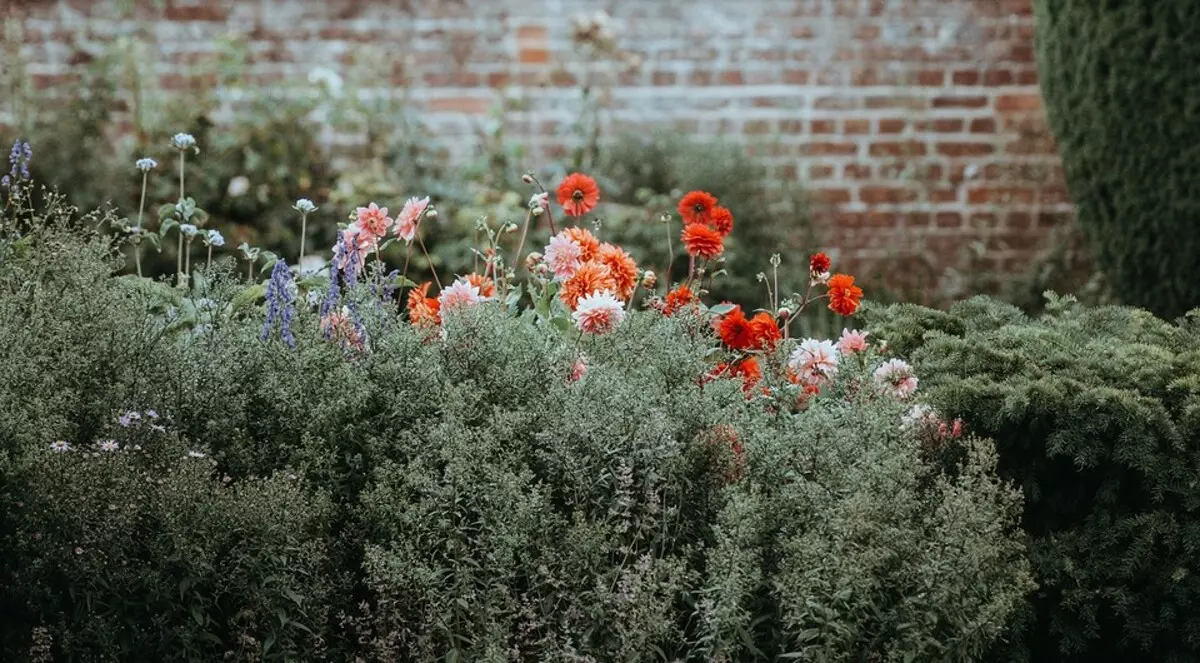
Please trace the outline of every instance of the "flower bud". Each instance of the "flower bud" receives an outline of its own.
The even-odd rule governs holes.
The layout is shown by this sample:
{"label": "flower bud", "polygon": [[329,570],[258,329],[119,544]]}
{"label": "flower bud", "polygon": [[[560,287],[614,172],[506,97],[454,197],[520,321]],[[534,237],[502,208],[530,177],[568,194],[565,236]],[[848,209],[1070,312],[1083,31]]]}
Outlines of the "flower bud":
{"label": "flower bud", "polygon": [[533,177],[529,174],[527,173],[522,175],[522,181],[526,184],[533,184]]}
{"label": "flower bud", "polygon": [[524,262],[525,266],[528,270],[532,271],[540,264],[542,264],[543,256],[540,252],[530,252],[526,257]]}
{"label": "flower bud", "polygon": [[656,282],[656,274],[652,271],[648,270],[643,274],[641,284],[644,289],[654,289]]}
{"label": "flower bud", "polygon": [[539,217],[543,215],[545,211],[543,207],[537,207],[530,210],[534,217]]}
{"label": "flower bud", "polygon": [[438,213],[435,208],[429,207],[424,215],[425,218],[430,219],[435,219],[438,217]]}
{"label": "flower bud", "polygon": [[780,307],[777,313],[777,318],[784,320],[788,320],[791,315],[791,310],[787,307]]}

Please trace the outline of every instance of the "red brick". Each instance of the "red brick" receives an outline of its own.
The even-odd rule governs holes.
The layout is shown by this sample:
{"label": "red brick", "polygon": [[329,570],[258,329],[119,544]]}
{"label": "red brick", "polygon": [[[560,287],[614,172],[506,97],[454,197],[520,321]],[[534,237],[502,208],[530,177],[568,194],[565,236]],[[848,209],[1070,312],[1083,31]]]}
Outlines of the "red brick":
{"label": "red brick", "polygon": [[917,73],[912,83],[922,86],[929,86],[936,87],[944,85],[945,81],[945,72],[941,70],[924,70]]}
{"label": "red brick", "polygon": [[941,133],[957,133],[962,132],[964,125],[964,120],[956,118],[939,118],[931,120],[921,121],[916,126],[917,131],[927,132],[931,131]]}
{"label": "red brick", "polygon": [[547,42],[549,37],[549,29],[543,25],[522,25],[517,28],[516,35],[519,42]]}
{"label": "red brick", "polygon": [[933,99],[933,108],[981,108],[987,106],[987,98],[983,96],[940,96]]}
{"label": "red brick", "polygon": [[836,133],[836,120],[812,120],[810,127],[811,134],[832,134]]}
{"label": "red brick", "polygon": [[825,165],[811,165],[808,172],[809,179],[814,180],[832,179],[834,175],[835,170],[833,166]]}
{"label": "red brick", "polygon": [[922,156],[926,154],[927,146],[923,143],[916,141],[887,141],[871,143],[869,152],[871,156],[888,156],[901,157]]}
{"label": "red brick", "polygon": [[1010,187],[998,187],[994,188],[981,188],[969,190],[967,199],[969,204],[985,205],[990,204],[1032,204],[1035,199],[1035,193],[1033,189]]}
{"label": "red brick", "polygon": [[958,190],[954,188],[940,188],[929,191],[929,202],[937,204],[951,203],[958,202],[959,199]]}
{"label": "red brick", "polygon": [[837,214],[835,221],[837,225],[842,228],[859,228],[865,226],[865,214],[852,212],[841,212]]}
{"label": "red brick", "polygon": [[1013,84],[1016,78],[1011,70],[1003,69],[998,70],[985,70],[983,79],[984,85],[991,86],[1007,86]]}
{"label": "red brick", "polygon": [[520,48],[518,60],[523,64],[544,64],[550,62],[550,51],[545,48]]}
{"label": "red brick", "polygon": [[936,225],[941,228],[960,227],[962,226],[962,216],[956,212],[940,212],[936,214],[935,221]]}
{"label": "red brick", "polygon": [[1042,107],[1042,101],[1040,96],[1035,94],[1028,94],[1026,95],[1002,95],[996,98],[995,108],[999,111],[1008,112],[1039,111]]}
{"label": "red brick", "polygon": [[790,69],[784,70],[784,83],[792,85],[803,85],[808,84],[810,77],[808,70]]}
{"label": "red brick", "polygon": [[460,97],[447,97],[434,99],[429,102],[428,110],[432,112],[440,112],[470,114],[485,114],[490,108],[492,103],[488,98],[458,96]]}
{"label": "red brick", "polygon": [[873,186],[863,186],[859,192],[859,200],[866,204],[892,204],[917,201],[918,193],[915,189]]}
{"label": "red brick", "polygon": [[845,119],[843,133],[850,135],[866,134],[870,132],[871,128],[870,120],[864,119]]}
{"label": "red brick", "polygon": [[944,156],[953,157],[980,156],[993,153],[996,147],[991,143],[977,142],[942,142],[937,144],[937,152]]}
{"label": "red brick", "polygon": [[894,212],[876,211],[872,211],[867,213],[865,226],[873,228],[895,228],[899,226],[900,216]]}
{"label": "red brick", "polygon": [[861,164],[846,164],[843,168],[843,177],[847,179],[868,179],[871,177],[872,169],[871,165]]}
{"label": "red brick", "polygon": [[843,204],[851,202],[851,192],[847,189],[817,189],[813,194],[814,200],[819,203],[824,204]]}
{"label": "red brick", "polygon": [[956,86],[969,86],[978,85],[981,79],[979,72],[972,70],[959,70],[952,73],[952,84]]}
{"label": "red brick", "polygon": [[813,142],[802,146],[801,153],[806,156],[851,156],[856,154],[858,149],[857,145],[853,143]]}
{"label": "red brick", "polygon": [[907,120],[896,118],[888,118],[879,120],[879,133],[884,134],[897,134],[902,132],[907,126]]}
{"label": "red brick", "polygon": [[995,119],[989,118],[976,118],[971,121],[969,129],[971,133],[995,133],[997,128]]}

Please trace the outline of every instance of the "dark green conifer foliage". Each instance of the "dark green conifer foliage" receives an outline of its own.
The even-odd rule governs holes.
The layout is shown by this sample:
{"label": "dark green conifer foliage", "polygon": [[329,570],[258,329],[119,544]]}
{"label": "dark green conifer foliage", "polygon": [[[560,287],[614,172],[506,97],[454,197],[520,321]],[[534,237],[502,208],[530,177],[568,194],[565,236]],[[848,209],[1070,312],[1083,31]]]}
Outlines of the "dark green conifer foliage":
{"label": "dark green conifer foliage", "polygon": [[1194,277],[1200,262],[1200,188],[1200,67],[1200,3],[1193,0],[1038,0],[1036,4],[1037,49],[1039,71],[1051,126],[1063,161],[1070,192],[1078,208],[1078,217],[1098,261],[1119,299],[1170,319],[1200,305],[1200,280]]}
{"label": "dark green conifer foliage", "polygon": [[995,652],[994,661],[1200,661],[1200,335],[1194,319],[1181,326],[1165,322],[1142,310],[1122,307],[1086,308],[1051,296],[1047,314],[1033,320],[1007,304],[985,298],[966,300],[944,313],[906,304],[868,311],[871,332],[909,358],[917,370],[925,397],[944,414],[965,419],[968,432],[996,439],[1001,475],[1014,481],[1025,493],[1024,521],[1039,589],[1030,596],[1030,608],[1004,651]]}

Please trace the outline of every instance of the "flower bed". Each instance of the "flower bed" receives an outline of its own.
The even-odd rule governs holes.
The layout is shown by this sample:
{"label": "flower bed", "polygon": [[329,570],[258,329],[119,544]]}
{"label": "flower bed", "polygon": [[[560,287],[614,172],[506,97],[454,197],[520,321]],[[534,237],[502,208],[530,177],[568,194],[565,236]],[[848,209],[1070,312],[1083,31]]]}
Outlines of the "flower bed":
{"label": "flower bed", "polygon": [[[847,329],[837,341],[792,337],[793,324],[814,304],[851,316],[865,294],[821,252],[805,259],[806,292],[780,292],[777,256],[761,278],[771,307],[758,311],[705,299],[736,217],[702,190],[679,200],[678,257],[690,265],[682,282],[662,282],[605,234],[597,212],[604,193],[587,175],[573,174],[549,191],[530,173],[531,200],[523,222],[481,220],[475,272],[410,282],[411,264],[428,259],[420,230],[441,212],[428,198],[410,198],[394,218],[388,207],[368,203],[341,230],[331,258],[319,272],[291,270],[283,258],[242,246],[243,265],[220,256],[188,264],[194,240],[205,242],[204,214],[184,197],[159,209],[159,228],[103,217],[82,224],[61,208],[34,214],[17,191],[5,211],[0,286],[0,497],[13,507],[0,515],[0,608],[14,617],[0,642],[6,657],[161,659],[598,660],[797,658],[803,660],[972,660],[1000,637],[1031,585],[1017,524],[1021,497],[996,477],[993,446],[919,403],[918,375],[867,333]],[[173,283],[120,274],[114,247],[136,237],[134,251],[165,241],[184,246]],[[530,228],[545,223],[551,239],[527,253]],[[382,253],[398,242],[405,261],[388,265]],[[180,163],[196,145],[177,135]],[[314,205],[298,201],[299,224],[306,223]]]}

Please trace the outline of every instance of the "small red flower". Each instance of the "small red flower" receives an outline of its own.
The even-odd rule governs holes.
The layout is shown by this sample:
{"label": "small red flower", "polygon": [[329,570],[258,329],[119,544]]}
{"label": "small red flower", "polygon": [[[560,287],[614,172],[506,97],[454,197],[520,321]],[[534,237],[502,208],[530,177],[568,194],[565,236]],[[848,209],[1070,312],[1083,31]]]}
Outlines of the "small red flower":
{"label": "small red flower", "polygon": [[559,186],[557,192],[558,201],[568,215],[576,217],[582,216],[595,208],[599,201],[600,191],[596,181],[591,177],[581,173],[572,173],[565,178]]}
{"label": "small red flower", "polygon": [[711,215],[718,202],[716,198],[707,192],[697,190],[687,193],[680,201],[677,209],[685,224],[711,224]]}
{"label": "small red flower", "polygon": [[743,390],[749,392],[762,378],[762,371],[756,358],[752,356],[744,359],[733,365],[729,372],[731,377],[741,377],[743,380]]}
{"label": "small red flower", "polygon": [[859,307],[863,292],[860,288],[854,285],[854,276],[842,274],[835,274],[830,279],[828,285],[829,299],[829,309],[841,315],[846,316],[853,315]]}
{"label": "small red flower", "polygon": [[671,291],[666,295],[662,311],[664,315],[670,316],[686,307],[695,305],[698,301],[697,295],[686,285],[682,284]]}
{"label": "small red flower", "polygon": [[734,219],[731,211],[724,207],[719,206],[712,208],[711,217],[712,227],[720,233],[723,237],[729,235],[733,229]]}
{"label": "small red flower", "polygon": [[816,275],[828,272],[831,268],[831,261],[828,255],[822,252],[819,252],[811,256],[810,263],[810,273]]}
{"label": "small red flower", "polygon": [[700,223],[692,223],[684,227],[681,238],[689,255],[710,260],[719,256],[723,251],[723,239],[719,232]]}
{"label": "small red flower", "polygon": [[742,350],[749,349],[755,346],[757,339],[752,324],[745,316],[740,307],[735,307],[732,311],[714,322],[714,326],[723,343],[733,350]]}
{"label": "small red flower", "polygon": [[764,350],[773,350],[782,338],[781,331],[774,317],[766,312],[759,312],[748,321],[753,337],[753,347]]}

